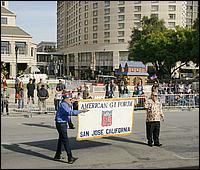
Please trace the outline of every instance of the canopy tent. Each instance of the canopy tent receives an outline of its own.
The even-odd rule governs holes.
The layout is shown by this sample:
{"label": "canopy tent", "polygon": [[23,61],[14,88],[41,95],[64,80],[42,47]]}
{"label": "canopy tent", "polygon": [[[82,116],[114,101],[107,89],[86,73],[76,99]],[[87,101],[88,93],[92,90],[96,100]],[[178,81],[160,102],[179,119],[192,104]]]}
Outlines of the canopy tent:
{"label": "canopy tent", "polygon": [[41,72],[40,71],[36,66],[30,66],[32,67],[27,67],[25,71],[25,74],[32,74],[37,72]]}

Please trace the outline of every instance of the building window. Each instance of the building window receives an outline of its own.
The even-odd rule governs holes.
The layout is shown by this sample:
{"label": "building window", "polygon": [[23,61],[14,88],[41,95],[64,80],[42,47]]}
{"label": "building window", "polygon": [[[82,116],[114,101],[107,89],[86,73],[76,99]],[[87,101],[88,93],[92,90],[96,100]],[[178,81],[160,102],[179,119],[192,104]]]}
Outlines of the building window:
{"label": "building window", "polygon": [[141,20],[141,14],[134,14],[134,20]]}
{"label": "building window", "polygon": [[141,4],[141,1],[134,1],[134,4]]}
{"label": "building window", "polygon": [[141,27],[141,22],[134,22],[134,27],[137,28]]}
{"label": "building window", "polygon": [[169,3],[176,3],[176,1],[169,1]]}
{"label": "building window", "polygon": [[124,37],[124,31],[118,31],[118,37]]}
{"label": "building window", "polygon": [[3,17],[1,17],[1,24],[7,24],[7,18]]}
{"label": "building window", "polygon": [[88,31],[88,27],[85,27],[84,29],[84,33],[87,33]]}
{"label": "building window", "polygon": [[106,8],[105,10],[104,8],[104,15],[110,14],[110,8]]}
{"label": "building window", "polygon": [[88,41],[84,41],[84,44],[88,44]]}
{"label": "building window", "polygon": [[124,39],[118,39],[118,43],[124,43]]}
{"label": "building window", "polygon": [[104,30],[110,30],[110,24],[104,24]]}
{"label": "building window", "polygon": [[123,15],[119,15],[118,17],[118,21],[124,21],[125,20],[125,16]]}
{"label": "building window", "polygon": [[158,14],[151,14],[151,17],[157,17],[158,19]]}
{"label": "building window", "polygon": [[169,19],[176,19],[176,14],[169,14]]}
{"label": "building window", "polygon": [[125,1],[118,1],[118,5],[124,5],[125,3]]}
{"label": "building window", "polygon": [[85,13],[85,18],[88,18],[88,12]]}
{"label": "building window", "polygon": [[88,25],[88,20],[85,20],[84,23],[84,25]]}
{"label": "building window", "polygon": [[110,32],[104,32],[104,38],[109,38],[110,36]]}
{"label": "building window", "polygon": [[125,11],[125,7],[119,7],[118,9],[118,13],[124,13]]}
{"label": "building window", "polygon": [[157,5],[152,5],[151,7],[151,11],[158,11],[159,10],[159,6]]}
{"label": "building window", "polygon": [[106,7],[110,6],[110,1],[104,1],[104,6]]}
{"label": "building window", "polygon": [[85,34],[84,36],[84,40],[88,40],[88,34]]}
{"label": "building window", "polygon": [[35,48],[31,47],[31,55],[33,58],[34,49]]}
{"label": "building window", "polygon": [[9,54],[9,42],[7,41],[1,41],[1,54]]}
{"label": "building window", "polygon": [[124,29],[125,24],[123,23],[118,23],[118,29]]}
{"label": "building window", "polygon": [[168,22],[168,27],[171,28],[175,28],[175,22]]}
{"label": "building window", "polygon": [[108,39],[109,40],[104,40],[104,43],[108,44],[109,42],[110,44],[110,40]]}
{"label": "building window", "polygon": [[176,6],[174,5],[169,5],[169,11],[176,11]]}
{"label": "building window", "polygon": [[89,10],[88,9],[88,5],[85,6],[85,11]]}
{"label": "building window", "polygon": [[5,1],[2,1],[2,6],[5,6]]}
{"label": "building window", "polygon": [[98,7],[98,3],[93,3],[93,9],[99,8]]}
{"label": "building window", "polygon": [[99,42],[97,40],[93,40],[93,44],[97,44]]}
{"label": "building window", "polygon": [[151,3],[158,3],[160,1],[151,1]]}
{"label": "building window", "polygon": [[93,24],[97,24],[98,22],[98,18],[93,18]]}
{"label": "building window", "polygon": [[93,12],[93,16],[97,16],[98,15],[98,11],[96,10],[94,11]]}
{"label": "building window", "polygon": [[97,39],[97,33],[93,33],[93,39]]}
{"label": "building window", "polygon": [[97,31],[98,28],[96,24],[94,27],[93,25],[93,31]]}
{"label": "building window", "polygon": [[110,16],[105,16],[104,18],[104,22],[110,22]]}
{"label": "building window", "polygon": [[141,6],[134,6],[134,12],[141,12]]}
{"label": "building window", "polygon": [[26,43],[24,42],[17,42],[15,43],[18,48],[18,53],[21,54],[26,54]]}

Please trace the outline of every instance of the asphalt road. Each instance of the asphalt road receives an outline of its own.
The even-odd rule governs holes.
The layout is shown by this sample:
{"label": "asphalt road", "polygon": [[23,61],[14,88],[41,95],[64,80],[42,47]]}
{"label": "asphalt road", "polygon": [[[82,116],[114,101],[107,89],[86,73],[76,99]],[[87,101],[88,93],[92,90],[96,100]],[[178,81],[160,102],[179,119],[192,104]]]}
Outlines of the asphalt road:
{"label": "asphalt road", "polygon": [[[31,118],[26,118],[22,116],[11,117],[7,116],[1,116],[1,168],[4,169],[82,169],[144,169],[151,169],[172,168],[199,169],[199,110],[188,111],[186,110],[182,111],[166,111],[165,116],[165,122],[161,122],[161,129],[160,140],[163,145],[162,147],[150,147],[146,145],[145,125],[145,112],[141,111],[135,111],[134,116],[134,123],[133,132],[130,136],[116,137],[112,137],[83,141],[76,141],[76,137],[77,129],[69,129],[68,134],[69,135],[72,148],[72,152],[74,156],[80,158],[72,165],[62,162],[52,161],[56,150],[57,140],[57,133],[54,124],[54,115],[35,115]],[[77,128],[77,117],[73,117],[73,121]],[[66,155],[63,151],[63,155],[66,156]]]}

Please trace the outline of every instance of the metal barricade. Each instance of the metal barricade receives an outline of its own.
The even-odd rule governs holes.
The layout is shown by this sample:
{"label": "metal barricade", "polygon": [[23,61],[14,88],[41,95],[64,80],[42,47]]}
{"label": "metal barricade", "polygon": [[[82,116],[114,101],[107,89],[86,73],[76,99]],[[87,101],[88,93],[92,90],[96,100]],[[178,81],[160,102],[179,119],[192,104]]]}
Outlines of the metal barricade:
{"label": "metal barricade", "polygon": [[189,109],[194,108],[199,108],[199,94],[160,94],[158,97],[159,100],[162,104],[163,108],[179,108],[183,109],[185,108]]}

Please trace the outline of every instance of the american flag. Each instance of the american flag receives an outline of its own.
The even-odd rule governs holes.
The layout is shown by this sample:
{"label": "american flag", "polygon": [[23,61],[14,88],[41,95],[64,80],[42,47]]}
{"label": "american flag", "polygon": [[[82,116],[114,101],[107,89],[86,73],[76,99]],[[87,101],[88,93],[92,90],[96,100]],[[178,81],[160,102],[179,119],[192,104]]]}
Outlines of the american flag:
{"label": "american flag", "polygon": [[157,78],[156,74],[155,74],[149,78],[151,79],[152,80],[153,80]]}

